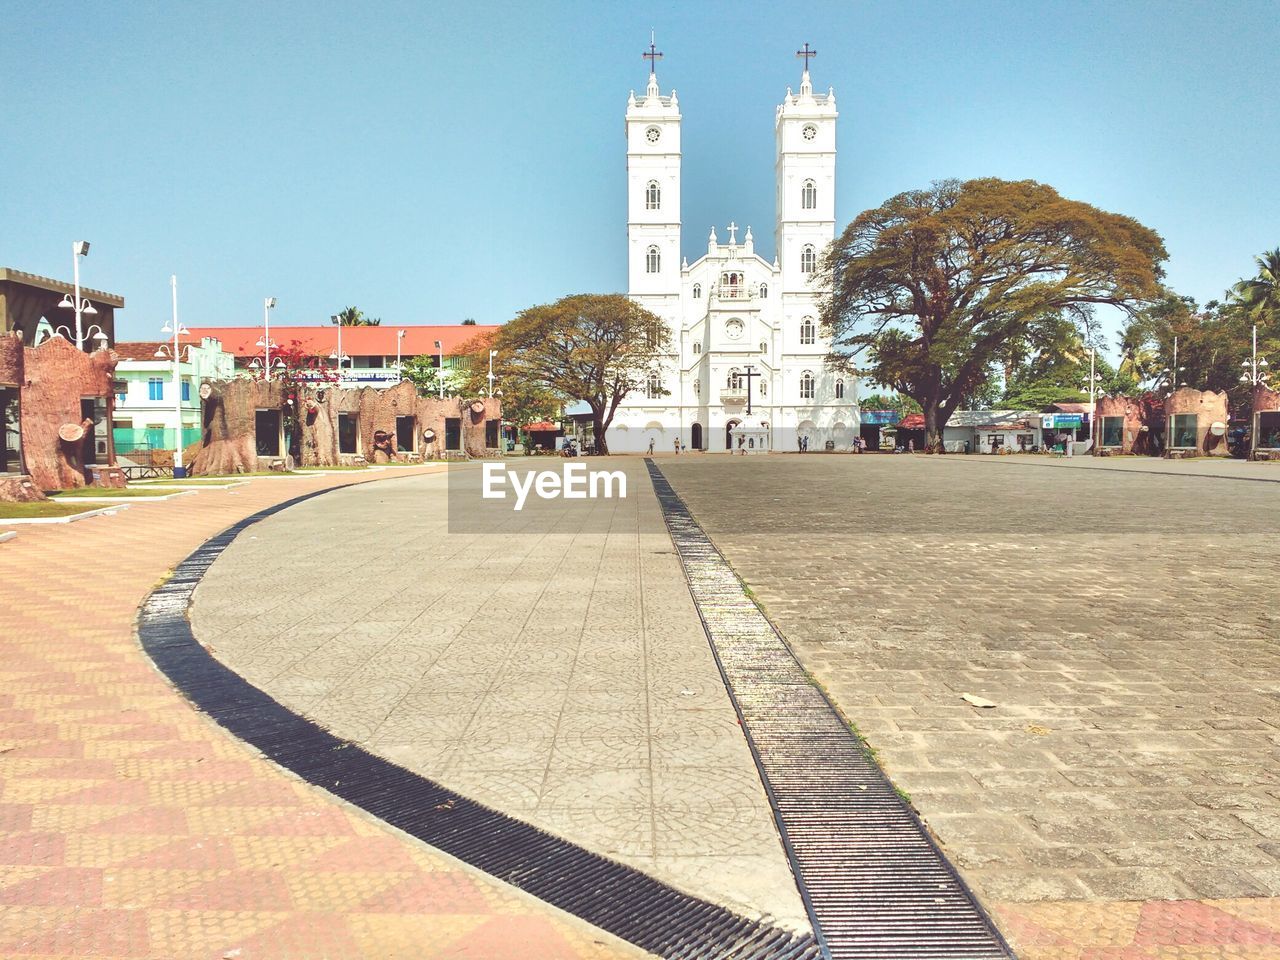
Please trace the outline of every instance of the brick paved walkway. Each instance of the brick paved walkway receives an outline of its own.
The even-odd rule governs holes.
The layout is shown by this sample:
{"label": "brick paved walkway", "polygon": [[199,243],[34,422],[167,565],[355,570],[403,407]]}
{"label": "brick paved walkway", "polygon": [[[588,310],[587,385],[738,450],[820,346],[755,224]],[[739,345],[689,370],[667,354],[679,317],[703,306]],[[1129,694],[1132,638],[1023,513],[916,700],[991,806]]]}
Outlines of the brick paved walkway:
{"label": "brick paved walkway", "polygon": [[[809,667],[877,750],[889,773],[909,794],[967,877],[995,912],[1024,960],[1280,958],[1280,638],[1275,547],[1280,529],[1280,486],[1215,478],[1201,464],[1151,463],[1187,476],[1144,475],[1139,463],[1126,463],[1124,471],[1047,469],[1011,458],[810,457],[663,459],[661,468]],[[1270,465],[1220,464],[1214,472],[1230,471],[1280,477]],[[998,702],[994,710],[978,710],[959,699],[966,691]]]}
{"label": "brick paved walkway", "polygon": [[66,525],[24,526],[0,551],[0,958],[237,958],[241,960],[381,958],[569,959],[641,956],[627,944],[404,837],[279,771],[192,710],[153,668],[133,638],[133,620],[138,603],[170,568],[207,537],[262,507],[314,490],[401,475],[383,474],[260,480],[227,491],[214,490]]}

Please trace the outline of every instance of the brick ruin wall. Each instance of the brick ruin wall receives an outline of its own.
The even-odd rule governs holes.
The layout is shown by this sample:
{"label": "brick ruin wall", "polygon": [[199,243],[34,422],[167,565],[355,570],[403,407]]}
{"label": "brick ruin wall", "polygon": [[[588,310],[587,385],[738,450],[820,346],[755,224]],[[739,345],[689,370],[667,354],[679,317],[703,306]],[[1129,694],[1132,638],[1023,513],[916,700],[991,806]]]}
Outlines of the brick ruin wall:
{"label": "brick ruin wall", "polygon": [[[1231,456],[1225,430],[1229,423],[1228,396],[1226,392],[1201,391],[1187,386],[1179,389],[1165,401],[1165,422],[1170,422],[1173,416],[1191,414],[1197,415],[1197,436],[1194,450],[1171,450],[1173,435],[1167,435],[1165,441],[1166,455],[1183,456]],[[1214,435],[1211,428],[1214,423],[1222,424],[1224,431],[1221,436]]]}
{"label": "brick ruin wall", "polygon": [[[21,441],[24,467],[34,487],[41,491],[79,488],[86,485],[83,443],[63,441],[58,430],[66,424],[77,424],[90,434],[94,426],[81,415],[81,398],[104,398],[108,406],[108,435],[114,373],[118,357],[110,350],[99,350],[91,354],[83,353],[63,337],[52,337],[36,347],[23,346],[20,336],[0,336],[0,383],[17,384],[19,392]],[[17,498],[13,483],[6,483],[0,499]],[[117,473],[105,482],[123,485]]]}
{"label": "brick ruin wall", "polygon": [[[287,467],[347,465],[361,461],[384,462],[389,458],[374,446],[377,431],[388,433],[393,458],[397,460],[459,456],[482,457],[500,455],[502,450],[486,446],[486,423],[501,420],[500,401],[495,398],[472,399],[420,397],[414,384],[405,382],[384,390],[372,387],[344,388],[328,385],[297,385],[274,381],[235,380],[209,383],[210,396],[202,402],[202,440],[186,451],[192,474],[245,472],[270,469],[279,460]],[[258,457],[256,452],[255,411],[278,410],[286,430],[280,456]],[[339,452],[339,416],[354,413],[358,418],[358,452]],[[396,454],[396,418],[414,416],[414,454]],[[461,451],[445,451],[446,422],[450,418],[459,419]],[[297,432],[296,459],[290,455],[290,434]]]}
{"label": "brick ruin wall", "polygon": [[1261,447],[1262,442],[1269,442],[1267,438],[1256,435],[1255,428],[1258,413],[1280,412],[1280,389],[1272,389],[1259,383],[1253,390],[1251,401],[1251,414],[1249,427],[1252,439],[1253,455],[1257,458],[1276,459],[1278,455],[1274,452],[1277,447]]}
{"label": "brick ruin wall", "polygon": [[[1100,395],[1096,401],[1096,408],[1098,447],[1095,453],[1099,455],[1152,455],[1155,451],[1155,437],[1164,431],[1164,412],[1163,401],[1155,394],[1148,393],[1138,397]],[[1105,418],[1109,417],[1123,417],[1123,422],[1120,446],[1104,446],[1102,442],[1105,428]]]}

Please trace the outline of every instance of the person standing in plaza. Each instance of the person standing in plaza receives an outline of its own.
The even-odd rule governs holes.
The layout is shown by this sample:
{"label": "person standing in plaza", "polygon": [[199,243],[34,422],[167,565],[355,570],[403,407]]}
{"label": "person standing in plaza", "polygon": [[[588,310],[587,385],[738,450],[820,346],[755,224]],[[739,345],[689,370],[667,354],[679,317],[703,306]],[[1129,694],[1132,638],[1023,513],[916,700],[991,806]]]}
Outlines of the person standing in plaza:
{"label": "person standing in plaza", "polygon": [[655,442],[652,436],[649,441],[647,455],[652,456],[654,452]]}

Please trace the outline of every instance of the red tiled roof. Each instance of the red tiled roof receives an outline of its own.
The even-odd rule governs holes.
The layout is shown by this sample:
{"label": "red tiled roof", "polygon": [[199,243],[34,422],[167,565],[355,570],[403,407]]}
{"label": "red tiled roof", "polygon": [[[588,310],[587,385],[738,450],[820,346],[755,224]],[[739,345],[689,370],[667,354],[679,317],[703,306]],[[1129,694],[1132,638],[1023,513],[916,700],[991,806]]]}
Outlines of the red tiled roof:
{"label": "red tiled roof", "polygon": [[548,421],[540,421],[524,425],[523,429],[530,432],[536,432],[555,431],[560,429],[559,425]]}
{"label": "red tiled roof", "polygon": [[896,426],[900,429],[907,430],[920,430],[925,428],[925,416],[921,413],[911,413],[902,418]]}
{"label": "red tiled roof", "polygon": [[[498,325],[464,325],[408,326],[383,325],[379,326],[349,326],[342,329],[343,353],[349,356],[393,356],[397,353],[396,332],[401,329],[407,331],[399,349],[404,357],[438,353],[434,342],[439,339],[447,356],[457,354],[463,344],[480,334],[490,333],[498,329]],[[317,356],[327,356],[336,351],[338,327],[334,326],[272,326],[270,330],[272,340],[282,348],[289,347],[296,339],[305,353]],[[259,356],[263,350],[256,343],[262,336],[262,327],[206,327],[190,328],[193,338],[214,337],[222,341],[223,349],[239,357]]]}
{"label": "red tiled roof", "polygon": [[[135,341],[129,342],[117,342],[112,348],[123,360],[151,361],[159,359],[171,359],[172,341],[158,342]],[[166,356],[162,358],[156,358],[157,349],[165,347]],[[189,345],[191,341],[184,340],[180,342],[180,347]]]}
{"label": "red tiled roof", "polygon": [[1064,402],[1051,404],[1056,411],[1064,413],[1089,413],[1091,409],[1091,404],[1084,402]]}

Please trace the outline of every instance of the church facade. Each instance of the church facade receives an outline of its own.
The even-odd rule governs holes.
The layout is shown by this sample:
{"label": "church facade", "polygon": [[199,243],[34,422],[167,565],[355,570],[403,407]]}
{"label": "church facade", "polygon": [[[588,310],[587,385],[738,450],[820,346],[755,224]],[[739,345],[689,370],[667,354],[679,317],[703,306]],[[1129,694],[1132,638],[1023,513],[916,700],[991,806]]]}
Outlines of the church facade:
{"label": "church facade", "polygon": [[644,96],[630,95],[626,109],[629,296],[668,323],[672,345],[644,390],[631,394],[620,404],[607,434],[611,452],[672,451],[678,439],[688,450],[732,451],[746,426],[773,450],[795,451],[804,440],[809,450],[822,450],[828,441],[847,451],[860,431],[854,377],[829,369],[824,361],[831,347],[818,325],[819,290],[814,287],[815,267],[835,232],[834,202],[837,113],[834,92],[814,93],[807,68],[796,95],[790,89],[776,112],[776,255],[771,263],[755,252],[752,230],[729,223],[722,240],[712,227],[705,254],[692,263],[681,258],[681,116],[675,90],[664,97],[652,70]]}

